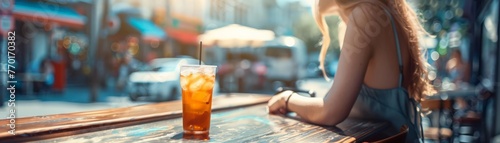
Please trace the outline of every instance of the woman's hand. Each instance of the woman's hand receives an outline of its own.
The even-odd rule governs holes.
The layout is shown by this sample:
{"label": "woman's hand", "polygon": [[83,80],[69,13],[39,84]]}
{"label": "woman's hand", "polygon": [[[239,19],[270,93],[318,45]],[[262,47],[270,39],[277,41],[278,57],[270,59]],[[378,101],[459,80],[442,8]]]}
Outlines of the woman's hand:
{"label": "woman's hand", "polygon": [[292,95],[293,91],[288,90],[279,93],[272,97],[268,102],[268,113],[271,114],[285,115],[288,111],[287,112],[286,102],[287,98]]}

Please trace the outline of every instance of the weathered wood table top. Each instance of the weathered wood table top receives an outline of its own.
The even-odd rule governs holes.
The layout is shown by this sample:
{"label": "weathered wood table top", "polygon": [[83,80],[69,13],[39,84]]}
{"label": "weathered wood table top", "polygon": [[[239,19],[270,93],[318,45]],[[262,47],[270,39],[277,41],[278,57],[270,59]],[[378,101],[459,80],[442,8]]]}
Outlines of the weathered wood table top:
{"label": "weathered wood table top", "polygon": [[[181,101],[170,102],[139,106],[106,110],[46,116],[47,119],[33,117],[19,119],[16,136],[0,133],[0,142],[22,142],[26,141],[49,142],[129,142],[199,142],[199,140],[190,140],[184,139],[182,134]],[[214,98],[214,102],[210,130],[210,142],[356,142],[361,141],[389,127],[389,123],[351,119],[347,119],[335,127],[325,127],[306,123],[292,116],[285,117],[273,115],[269,115],[266,111],[266,103],[270,96],[254,95],[234,95]],[[0,126],[0,130],[7,132],[7,128],[4,124]],[[161,115],[156,110],[163,110]],[[0,119],[0,124],[6,121]]]}

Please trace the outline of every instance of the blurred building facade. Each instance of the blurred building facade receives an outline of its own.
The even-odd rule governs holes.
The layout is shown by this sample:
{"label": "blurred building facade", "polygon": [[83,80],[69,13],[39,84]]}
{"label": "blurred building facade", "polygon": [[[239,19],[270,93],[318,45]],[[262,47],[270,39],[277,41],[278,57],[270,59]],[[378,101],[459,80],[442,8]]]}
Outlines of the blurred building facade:
{"label": "blurred building facade", "polygon": [[69,73],[73,74],[80,71],[84,67],[90,42],[88,36],[90,28],[89,23],[92,20],[86,15],[90,15],[92,5],[87,1],[53,1],[49,0],[43,1],[38,1],[16,0],[14,6],[13,16],[15,20],[16,42],[17,51],[16,49],[17,60],[16,64],[17,80],[21,81],[18,86],[24,90],[20,91],[29,93],[42,89],[38,84],[47,84],[51,86],[56,90],[62,91],[66,84],[66,74]]}
{"label": "blurred building facade", "polygon": [[[173,56],[182,55],[186,55],[194,57],[197,57],[198,49],[198,37],[204,30],[203,26],[204,22],[203,20],[204,6],[208,5],[208,1],[202,0],[167,0],[165,21],[163,22],[164,28],[170,36],[169,43],[167,47],[168,51],[168,55]],[[164,18],[160,16],[158,19]],[[157,15],[163,15],[162,13]]]}
{"label": "blurred building facade", "polygon": [[294,35],[293,31],[293,25],[296,24],[302,15],[312,16],[309,4],[304,6],[304,2],[299,1],[281,2],[274,0],[271,1],[265,1],[265,7],[269,13],[266,14],[266,18],[267,23],[265,29],[269,29],[274,31],[277,35],[292,36]]}
{"label": "blurred building facade", "polygon": [[205,7],[207,1],[189,0],[160,0],[150,1],[128,0],[115,0],[112,5],[122,4],[124,3],[133,6],[139,12],[139,16],[143,19],[152,21],[157,26],[167,35],[163,45],[161,43],[156,52],[156,57],[174,57],[180,55],[184,55],[195,56],[197,52],[197,48],[198,42],[197,38],[199,34],[203,32],[203,14]]}
{"label": "blurred building facade", "polygon": [[251,1],[237,0],[206,0],[208,4],[205,9],[203,17],[205,30],[209,30],[232,24],[238,24],[254,28],[271,30],[280,35],[286,35],[290,36],[293,35],[292,30],[292,26],[295,21],[298,20],[299,15],[310,12],[308,6],[304,6],[300,1],[296,1],[286,2],[278,0],[255,0]]}
{"label": "blurred building facade", "polygon": [[295,15],[304,11],[298,2],[281,3],[276,0],[256,0],[252,1],[236,0],[159,0],[151,1],[129,0],[105,0],[101,1],[83,0],[73,0],[69,1],[49,0],[32,1],[28,0],[15,0],[14,15],[16,32],[18,32],[17,54],[22,58],[18,59],[18,69],[24,80],[41,80],[45,78],[37,76],[44,72],[42,64],[46,61],[50,61],[54,69],[51,74],[57,76],[52,83],[58,90],[63,90],[68,81],[84,84],[88,81],[89,77],[93,77],[92,73],[100,73],[99,77],[107,76],[118,77],[122,66],[129,64],[130,60],[136,60],[144,64],[153,58],[171,57],[186,55],[197,58],[198,52],[198,36],[208,30],[218,28],[232,24],[238,24],[254,28],[271,30],[280,35],[292,35],[292,25],[296,19]]}
{"label": "blurred building facade", "polygon": [[161,51],[158,57],[172,57],[178,55],[187,55],[196,57],[197,53],[198,40],[198,36],[205,31],[226,26],[230,24],[237,24],[260,29],[266,29],[275,31],[278,35],[293,35],[292,26],[294,22],[301,13],[308,12],[308,9],[301,5],[300,2],[289,2],[281,3],[276,0],[257,0],[253,1],[235,0],[160,0],[150,1],[128,0],[112,0],[113,7],[123,3],[127,3],[140,11],[140,17],[144,19],[150,20],[165,31],[166,35],[165,44],[160,47]]}
{"label": "blurred building facade", "polygon": [[206,7],[204,11],[203,19],[205,22],[205,28],[208,30],[217,28],[225,26],[231,24],[238,24],[250,27],[257,28],[265,28],[267,21],[267,15],[268,9],[266,9],[266,3],[270,3],[263,0],[246,1],[242,0],[206,0],[210,4],[205,6]]}

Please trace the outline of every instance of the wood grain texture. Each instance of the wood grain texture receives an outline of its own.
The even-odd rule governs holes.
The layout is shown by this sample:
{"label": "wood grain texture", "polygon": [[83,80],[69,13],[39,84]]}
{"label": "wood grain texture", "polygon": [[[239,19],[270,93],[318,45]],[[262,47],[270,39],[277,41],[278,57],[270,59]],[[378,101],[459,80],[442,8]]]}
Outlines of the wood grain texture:
{"label": "wood grain texture", "polygon": [[[335,127],[326,127],[309,124],[294,118],[266,114],[266,104],[260,104],[255,106],[243,107],[229,110],[214,112],[212,116],[209,142],[306,142],[352,142],[359,141],[384,129],[390,125],[384,122],[372,122],[352,119],[348,119]],[[182,118],[174,118],[176,119],[165,120],[131,126],[69,136],[39,141],[42,142],[65,142],[69,141],[74,142],[143,142],[204,142],[197,140],[187,140],[183,138]]]}
{"label": "wood grain texture", "polygon": [[[49,116],[49,119],[43,119],[39,121],[35,119],[27,118],[19,121],[31,121],[20,123],[19,131],[26,130],[24,135],[19,135],[14,137],[4,136],[0,140],[10,142],[28,141],[47,142],[70,142],[74,143],[83,142],[160,142],[201,142],[198,140],[189,140],[183,139],[182,119],[180,114],[181,102],[168,102],[155,104],[124,108],[119,110],[113,109],[102,111],[92,111],[100,114],[98,115],[86,112],[67,114]],[[375,133],[379,132],[390,126],[387,122],[375,122],[352,119],[348,119],[334,127],[327,127],[314,125],[303,122],[293,116],[285,117],[267,114],[266,109],[266,104],[261,104],[267,102],[270,96],[246,95],[235,95],[230,97],[224,96],[214,100],[214,107],[215,111],[212,114],[209,142],[351,142],[362,141]],[[80,127],[61,130],[56,130],[62,127]],[[43,124],[58,125],[58,128],[51,127]],[[56,121],[49,120],[56,119]]]}
{"label": "wood grain texture", "polygon": [[[182,110],[181,101],[166,102],[129,107],[100,110],[85,112],[78,112],[74,113],[40,116],[21,118],[16,118],[16,135],[10,135],[7,131],[11,129],[7,126],[9,119],[0,120],[0,141],[6,140],[23,141],[35,140],[39,138],[44,138],[64,136],[118,127],[155,121],[181,117]],[[214,111],[243,106],[258,104],[267,102],[271,96],[266,95],[252,94],[231,94],[231,96],[216,96],[213,100],[213,106],[212,108]]]}

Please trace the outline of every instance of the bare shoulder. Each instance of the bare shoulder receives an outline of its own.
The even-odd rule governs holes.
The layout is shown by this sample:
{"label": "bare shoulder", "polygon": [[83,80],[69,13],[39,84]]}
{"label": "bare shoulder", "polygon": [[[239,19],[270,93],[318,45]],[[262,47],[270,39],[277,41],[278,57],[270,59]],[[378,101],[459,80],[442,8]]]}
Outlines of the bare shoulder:
{"label": "bare shoulder", "polygon": [[353,46],[358,48],[369,49],[381,41],[385,40],[387,38],[383,35],[389,30],[390,20],[385,12],[382,7],[376,4],[370,3],[361,3],[354,6],[349,17],[348,28],[347,32],[352,33],[353,41],[346,41],[344,43],[353,44]]}
{"label": "bare shoulder", "polygon": [[383,4],[372,3],[364,2],[366,3],[362,3],[358,4],[353,8],[349,17],[349,20],[354,22],[355,24],[356,25],[364,29],[368,27],[366,26],[372,26],[367,28],[374,28],[374,26],[386,27],[389,23],[389,20],[387,16],[381,5]]}

